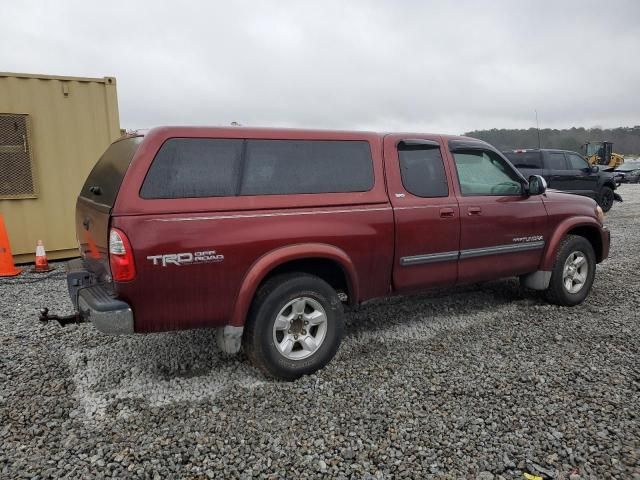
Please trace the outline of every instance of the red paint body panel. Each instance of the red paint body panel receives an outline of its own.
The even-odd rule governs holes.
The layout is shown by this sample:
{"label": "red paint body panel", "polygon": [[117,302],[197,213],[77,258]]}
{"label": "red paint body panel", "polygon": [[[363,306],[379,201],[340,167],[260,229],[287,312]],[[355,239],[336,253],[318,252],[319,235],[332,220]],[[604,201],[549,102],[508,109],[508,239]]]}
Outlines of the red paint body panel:
{"label": "red paint body panel", "polygon": [[[296,260],[314,258],[330,259],[341,265],[347,279],[348,288],[354,304],[361,297],[357,266],[353,262],[346,252],[334,246],[315,243],[301,243],[274,250],[258,259],[249,269],[247,274],[243,280],[242,285],[236,298],[234,309],[230,322],[234,326],[243,326],[251,302],[256,291],[261,282],[272,269],[287,262]],[[368,290],[369,295],[374,293]]]}
{"label": "red paint body panel", "polygon": [[602,258],[607,258],[609,252],[610,240],[608,231],[604,230],[593,214],[597,205],[594,200],[586,197],[553,191],[548,191],[543,198],[544,203],[548,213],[549,224],[553,226],[552,233],[546,245],[544,257],[540,269],[548,271],[552,269],[556,250],[563,237],[574,228],[583,227],[589,227],[600,236],[603,249]]}
{"label": "red paint body panel", "polygon": [[[542,196],[464,196],[460,193],[454,161],[446,142],[453,137],[421,134],[389,134],[278,129],[161,127],[146,134],[126,173],[111,212],[98,209],[90,202],[80,197],[77,208],[77,227],[81,250],[91,269],[108,280],[108,228],[115,227],[126,233],[133,250],[137,274],[133,281],[113,284],[116,295],[133,308],[136,332],[147,332],[244,324],[248,309],[260,283],[275,267],[292,260],[323,258],[337,263],[345,274],[351,304],[398,293],[492,279],[550,269],[557,246],[563,236],[575,226],[592,227],[601,235],[606,258],[609,247],[608,233],[600,226],[595,214],[595,202],[587,198],[550,192]],[[170,138],[214,138],[367,141],[371,147],[375,184],[369,192],[167,199],[142,199],[138,193],[158,149]],[[396,144],[403,139],[420,139],[439,142],[450,194],[441,198],[420,198],[408,192],[402,184]],[[464,258],[463,252],[513,244],[515,237],[543,237],[546,246],[534,250]],[[160,255],[185,253],[210,252],[210,263],[160,265]],[[407,259],[443,256],[447,259],[406,264]]]}
{"label": "red paint body panel", "polygon": [[[233,321],[235,298],[252,298],[256,285],[250,281],[251,289],[242,285],[249,271],[259,280],[283,261],[276,253],[291,246],[307,245],[308,258],[331,258],[327,251],[344,251],[342,267],[354,276],[352,283],[357,286],[358,301],[388,294],[393,247],[393,219],[390,205],[380,204],[349,210],[342,207],[312,210],[262,211],[258,214],[248,216],[246,212],[229,212],[187,217],[183,214],[122,216],[113,218],[113,225],[127,233],[134,250],[138,275],[135,281],[116,284],[120,297],[129,303],[134,311],[136,331],[144,332],[226,325]],[[154,264],[146,257],[164,253],[212,251],[225,256],[223,262],[164,267]],[[268,264],[260,264],[259,259],[270,255]],[[249,304],[244,302],[242,310],[245,314]],[[331,248],[317,248],[317,243]],[[257,264],[259,268],[255,272],[250,269]],[[234,324],[244,323],[236,317]]]}

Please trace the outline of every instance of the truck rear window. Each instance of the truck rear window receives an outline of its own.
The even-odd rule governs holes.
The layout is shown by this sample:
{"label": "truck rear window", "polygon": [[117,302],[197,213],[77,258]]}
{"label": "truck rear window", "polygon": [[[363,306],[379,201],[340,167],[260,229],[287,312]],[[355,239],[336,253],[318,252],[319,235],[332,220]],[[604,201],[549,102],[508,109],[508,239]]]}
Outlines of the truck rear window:
{"label": "truck rear window", "polygon": [[505,155],[509,160],[516,168],[533,169],[543,169],[541,152],[506,152]]}
{"label": "truck rear window", "polygon": [[217,197],[253,195],[312,194],[369,191],[373,185],[373,164],[368,141],[202,139],[174,138],[165,142],[158,152],[148,172],[140,192],[142,198],[150,199],[173,198]]}
{"label": "truck rear window", "polygon": [[114,203],[125,174],[131,162],[134,155],[142,141],[143,137],[130,137],[115,142],[111,144],[98,161],[90,173],[81,191],[80,196],[90,199],[95,202],[112,207]]}

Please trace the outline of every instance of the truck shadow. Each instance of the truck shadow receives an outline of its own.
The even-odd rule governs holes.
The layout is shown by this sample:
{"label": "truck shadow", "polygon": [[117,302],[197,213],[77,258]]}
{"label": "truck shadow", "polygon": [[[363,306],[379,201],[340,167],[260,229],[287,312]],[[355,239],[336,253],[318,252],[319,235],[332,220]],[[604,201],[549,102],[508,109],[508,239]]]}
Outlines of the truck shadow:
{"label": "truck shadow", "polygon": [[526,306],[545,303],[539,292],[523,289],[516,278],[445,289],[433,290],[425,293],[374,300],[352,309],[347,309],[345,336],[350,337],[373,332],[378,332],[396,326],[409,326],[418,322],[427,324],[435,319],[455,324],[454,320],[464,320],[464,316],[476,316],[494,312],[499,309],[511,306],[516,302],[521,306]]}

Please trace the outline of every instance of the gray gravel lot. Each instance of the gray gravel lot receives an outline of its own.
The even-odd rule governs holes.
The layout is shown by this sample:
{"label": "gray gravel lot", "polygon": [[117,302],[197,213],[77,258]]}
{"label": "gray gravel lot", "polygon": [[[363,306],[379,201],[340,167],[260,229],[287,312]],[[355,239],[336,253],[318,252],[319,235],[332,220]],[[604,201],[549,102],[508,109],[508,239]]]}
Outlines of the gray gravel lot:
{"label": "gray gravel lot", "polygon": [[606,219],[614,237],[610,259],[598,267],[594,289],[584,304],[571,309],[547,305],[538,294],[521,291],[516,281],[509,280],[409,297],[377,301],[347,315],[346,339],[333,363],[319,373],[288,384],[266,379],[241,357],[225,357],[215,347],[213,331],[195,331],[127,337],[105,337],[88,325],[60,328],[56,323],[41,327],[36,319],[36,309],[46,304],[55,312],[71,312],[64,280],[60,274],[42,282],[26,284],[0,280],[0,477],[5,478],[105,478],[254,478],[522,478],[525,472],[548,478],[640,478],[640,253],[640,185],[625,185],[619,190],[626,202],[615,205]]}

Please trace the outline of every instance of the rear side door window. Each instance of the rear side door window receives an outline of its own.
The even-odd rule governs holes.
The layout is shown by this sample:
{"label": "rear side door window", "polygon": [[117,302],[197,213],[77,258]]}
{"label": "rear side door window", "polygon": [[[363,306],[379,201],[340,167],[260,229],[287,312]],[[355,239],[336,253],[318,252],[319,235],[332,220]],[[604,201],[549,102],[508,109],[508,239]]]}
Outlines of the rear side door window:
{"label": "rear side door window", "polygon": [[426,198],[447,197],[449,193],[443,159],[440,150],[439,146],[403,146],[402,141],[398,147],[398,152],[402,182],[405,189],[410,193],[417,196]]}
{"label": "rear side door window", "polygon": [[510,165],[500,156],[496,152],[481,150],[458,150],[453,152],[461,193],[466,196],[503,195],[522,195],[522,185],[520,177],[515,173]]}

